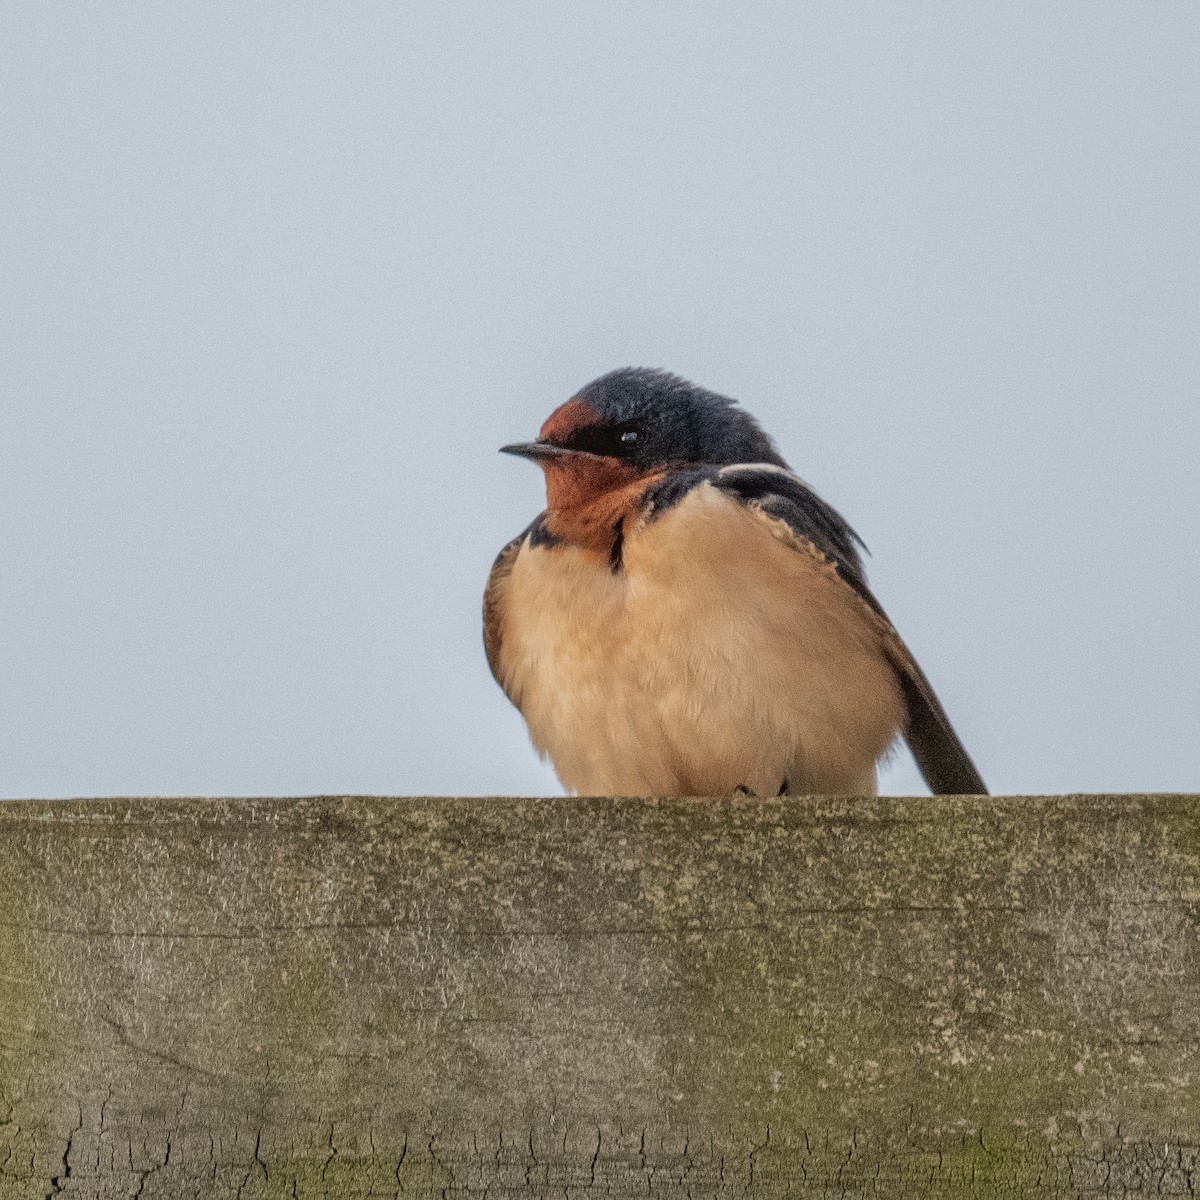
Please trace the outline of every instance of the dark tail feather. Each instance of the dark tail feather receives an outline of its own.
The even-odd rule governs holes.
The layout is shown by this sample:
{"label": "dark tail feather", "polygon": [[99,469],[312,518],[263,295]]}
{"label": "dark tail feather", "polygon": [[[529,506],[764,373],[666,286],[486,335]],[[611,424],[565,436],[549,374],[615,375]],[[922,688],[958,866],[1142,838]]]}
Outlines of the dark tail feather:
{"label": "dark tail feather", "polygon": [[988,794],[987,788],[956,733],[924,674],[911,658],[898,671],[909,717],[906,739],[924,778],[934,794]]}

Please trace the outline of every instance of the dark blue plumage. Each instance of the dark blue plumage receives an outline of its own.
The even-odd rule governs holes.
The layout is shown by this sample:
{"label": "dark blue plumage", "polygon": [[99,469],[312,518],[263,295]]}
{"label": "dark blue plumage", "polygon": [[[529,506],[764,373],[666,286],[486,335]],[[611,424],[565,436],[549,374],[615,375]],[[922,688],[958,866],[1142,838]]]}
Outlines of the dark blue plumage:
{"label": "dark blue plumage", "polygon": [[600,377],[579,391],[574,399],[592,408],[599,421],[581,428],[563,442],[571,448],[612,455],[636,467],[647,468],[663,463],[769,463],[786,469],[787,464],[753,417],[728,398],[695,385],[669,372],[640,368],[622,368]]}

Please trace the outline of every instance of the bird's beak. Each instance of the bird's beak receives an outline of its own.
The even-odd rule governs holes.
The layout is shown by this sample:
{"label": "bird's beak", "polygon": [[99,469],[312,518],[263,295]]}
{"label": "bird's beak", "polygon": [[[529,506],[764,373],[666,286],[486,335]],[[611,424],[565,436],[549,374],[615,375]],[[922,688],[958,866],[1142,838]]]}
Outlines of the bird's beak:
{"label": "bird's beak", "polygon": [[539,441],[512,444],[501,447],[499,452],[527,458],[536,462],[546,462],[558,459],[571,454],[570,450],[547,442]]}

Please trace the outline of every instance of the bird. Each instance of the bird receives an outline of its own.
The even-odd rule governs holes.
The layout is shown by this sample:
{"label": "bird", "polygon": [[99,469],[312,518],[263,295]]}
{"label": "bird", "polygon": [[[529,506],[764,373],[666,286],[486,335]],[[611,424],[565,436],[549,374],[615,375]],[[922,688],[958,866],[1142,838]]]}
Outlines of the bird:
{"label": "bird", "polygon": [[928,786],[935,794],[986,794],[986,787],[925,675],[868,586],[859,551],[867,549],[847,522],[794,473],[754,417],[737,402],[665,371],[629,367],[600,376],[551,413],[534,441],[504,445],[501,452],[532,460],[545,472],[546,508],[495,558],[482,603],[485,652],[492,674],[524,719],[535,749],[550,759],[565,790],[580,795],[638,797],[877,793],[877,765],[900,739],[906,740]]}

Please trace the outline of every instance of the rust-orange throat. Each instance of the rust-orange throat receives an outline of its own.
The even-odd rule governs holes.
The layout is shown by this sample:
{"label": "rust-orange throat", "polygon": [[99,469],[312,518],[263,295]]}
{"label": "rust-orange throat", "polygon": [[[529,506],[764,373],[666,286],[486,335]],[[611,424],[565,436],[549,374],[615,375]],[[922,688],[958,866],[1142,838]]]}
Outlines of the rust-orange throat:
{"label": "rust-orange throat", "polygon": [[507,452],[530,458],[541,466],[545,474],[547,499],[545,527],[556,539],[585,549],[607,560],[612,557],[614,542],[619,542],[625,518],[639,510],[644,492],[665,473],[665,467],[642,468],[591,448],[590,434],[605,428],[597,411],[577,397],[560,406],[543,425],[535,442],[504,447]]}

